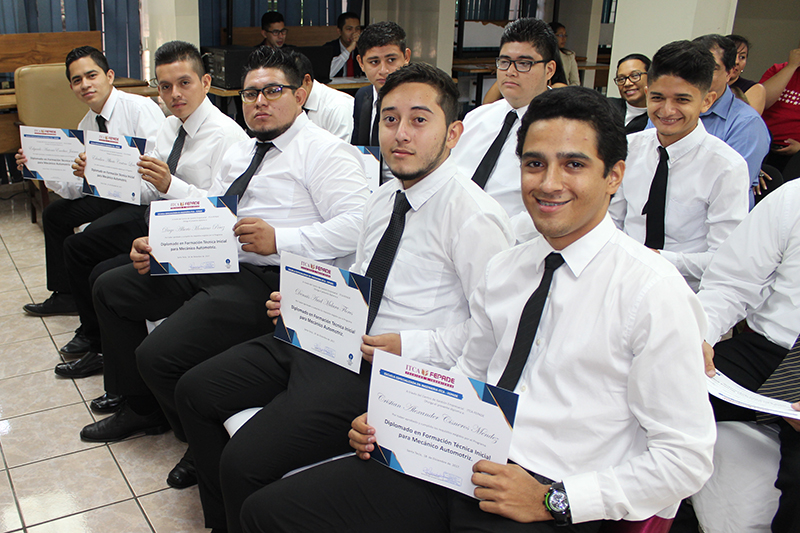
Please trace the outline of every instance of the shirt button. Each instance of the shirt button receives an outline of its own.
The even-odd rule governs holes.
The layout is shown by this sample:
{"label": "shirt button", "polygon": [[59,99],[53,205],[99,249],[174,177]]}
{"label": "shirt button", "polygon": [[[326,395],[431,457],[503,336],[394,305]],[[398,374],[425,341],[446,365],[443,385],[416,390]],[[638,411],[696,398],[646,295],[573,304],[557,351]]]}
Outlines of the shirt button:
{"label": "shirt button", "polygon": [[536,345],[539,346],[540,346],[542,341],[540,340],[542,339],[536,339]]}
{"label": "shirt button", "polygon": [[521,389],[520,387],[521,392],[525,392],[527,391],[527,387],[528,386],[524,385],[522,387],[521,385]]}

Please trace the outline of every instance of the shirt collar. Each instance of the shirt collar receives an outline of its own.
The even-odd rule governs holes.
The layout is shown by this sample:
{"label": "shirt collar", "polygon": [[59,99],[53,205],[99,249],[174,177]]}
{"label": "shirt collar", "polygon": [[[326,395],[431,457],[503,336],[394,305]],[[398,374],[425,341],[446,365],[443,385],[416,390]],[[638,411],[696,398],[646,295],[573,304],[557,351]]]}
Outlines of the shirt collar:
{"label": "shirt collar", "polygon": [[547,240],[543,236],[535,240],[536,245],[535,260],[540,264],[544,261],[545,257],[552,252],[560,253],[564,259],[567,266],[576,278],[580,276],[582,272],[612,237],[617,228],[607,212],[601,222],[581,238],[560,251],[554,250]]}
{"label": "shirt collar", "polygon": [[322,89],[319,89],[320,83],[313,79],[311,90],[309,94],[303,107],[307,110],[312,111],[317,111],[319,107],[319,99]]}
{"label": "shirt collar", "polygon": [[449,156],[440,166],[409,189],[404,189],[401,180],[394,178],[395,189],[404,191],[411,207],[415,211],[419,210],[425,203],[451,179],[457,174],[457,167]]}
{"label": "shirt collar", "polygon": [[214,106],[206,96],[200,105],[186,120],[182,125],[187,134],[191,139],[197,133],[200,127],[213,110]]}
{"label": "shirt collar", "polygon": [[[681,157],[692,150],[702,142],[707,135],[707,133],[702,121],[698,119],[698,123],[694,130],[683,138],[670,145],[666,148],[669,156],[670,165],[676,161]],[[660,144],[656,133],[656,146]]]}
{"label": "shirt collar", "polygon": [[722,94],[712,105],[708,110],[699,116],[703,117],[714,114],[720,117],[721,119],[726,120],[729,114],[733,102],[734,96],[731,90],[726,86]]}
{"label": "shirt collar", "polygon": [[378,92],[374,85],[372,85],[373,101],[373,109],[377,109],[378,93]]}
{"label": "shirt collar", "polygon": [[626,101],[624,101],[626,108],[627,112],[632,113],[644,114],[648,111],[646,107],[642,108],[633,106],[629,103]]}
{"label": "shirt collar", "polygon": [[271,141],[279,151],[285,152],[297,136],[310,122],[306,114],[301,112],[287,131]]}
{"label": "shirt collar", "polygon": [[104,117],[107,121],[111,119],[116,103],[119,99],[119,95],[116,88],[112,87],[112,89],[101,111],[100,115]]}
{"label": "shirt collar", "polygon": [[[519,119],[522,120],[529,106],[530,105],[526,105],[515,110],[517,114]],[[510,111],[515,109],[511,105],[506,99],[501,99],[505,107],[504,114],[506,114]]]}

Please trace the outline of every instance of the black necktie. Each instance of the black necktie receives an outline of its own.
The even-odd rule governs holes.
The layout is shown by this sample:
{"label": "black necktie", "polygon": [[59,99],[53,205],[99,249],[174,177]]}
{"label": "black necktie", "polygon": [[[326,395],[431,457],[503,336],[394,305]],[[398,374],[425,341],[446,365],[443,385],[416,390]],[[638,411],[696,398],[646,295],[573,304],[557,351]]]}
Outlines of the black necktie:
{"label": "black necktie", "polygon": [[96,121],[99,128],[99,131],[103,133],[108,133],[107,126],[107,122],[105,118],[101,115],[97,115],[96,117]]}
{"label": "black necktie", "polygon": [[[757,391],[758,393],[769,397],[786,401],[793,402],[800,400],[800,337],[798,337],[794,344],[782,361],[775,370],[760,387]],[[757,422],[762,423],[775,421],[777,417],[764,413],[757,413]]]}
{"label": "black necktie", "polygon": [[186,132],[182,126],[180,126],[177,136],[173,144],[173,146],[167,160],[167,164],[169,168],[170,174],[175,175],[177,167],[185,141]]}
{"label": "black necktie", "polygon": [[376,111],[372,125],[370,141],[371,141],[371,146],[379,146],[379,115]]}
{"label": "black necktie", "polygon": [[523,310],[508,363],[497,385],[507,390],[513,391],[516,387],[528,358],[547,298],[554,271],[565,262],[560,253],[552,252],[545,259],[545,269],[540,283],[527,302]]}
{"label": "black necktie", "polygon": [[389,224],[377,246],[365,275],[372,279],[372,283],[367,328],[368,334],[379,309],[387,278],[395,257],[404,228],[405,222],[405,216],[411,207],[403,191],[397,191],[393,212]]}
{"label": "black necktie", "polygon": [[240,200],[248,185],[267,152],[274,146],[271,142],[261,143],[263,142],[257,142],[256,151],[248,167],[230,186],[224,196],[229,196],[234,195],[238,196]]}
{"label": "black necktie", "polygon": [[471,179],[482,188],[484,188],[490,175],[495,167],[503,146],[509,134],[511,129],[517,118],[517,114],[515,110],[510,110],[505,118],[503,126],[500,132],[491,145],[482,159]]}
{"label": "black necktie", "polygon": [[647,202],[643,209],[642,214],[646,216],[646,231],[645,246],[654,249],[663,249],[665,237],[665,210],[668,175],[668,161],[669,157],[666,148],[659,146],[660,159],[651,185]]}

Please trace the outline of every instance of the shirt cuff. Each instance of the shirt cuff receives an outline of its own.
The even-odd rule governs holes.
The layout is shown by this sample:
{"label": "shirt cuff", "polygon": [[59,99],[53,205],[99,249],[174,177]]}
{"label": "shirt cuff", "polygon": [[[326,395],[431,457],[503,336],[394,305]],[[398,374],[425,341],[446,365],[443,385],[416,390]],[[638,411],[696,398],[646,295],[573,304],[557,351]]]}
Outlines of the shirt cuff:
{"label": "shirt cuff", "polygon": [[401,356],[406,359],[409,359],[431,365],[430,332],[425,330],[407,330],[400,332],[401,340]]}
{"label": "shirt cuff", "polygon": [[579,523],[605,519],[606,516],[603,503],[602,496],[596,472],[592,472],[568,477],[562,481],[566,491],[569,503],[572,521],[574,523]]}
{"label": "shirt cuff", "polygon": [[274,228],[275,234],[276,250],[279,255],[286,251],[300,255],[305,255],[302,249],[301,242],[301,232],[300,228]]}
{"label": "shirt cuff", "polygon": [[181,199],[189,197],[190,193],[190,185],[172,174],[169,189],[163,194],[158,194],[161,196],[168,199]]}

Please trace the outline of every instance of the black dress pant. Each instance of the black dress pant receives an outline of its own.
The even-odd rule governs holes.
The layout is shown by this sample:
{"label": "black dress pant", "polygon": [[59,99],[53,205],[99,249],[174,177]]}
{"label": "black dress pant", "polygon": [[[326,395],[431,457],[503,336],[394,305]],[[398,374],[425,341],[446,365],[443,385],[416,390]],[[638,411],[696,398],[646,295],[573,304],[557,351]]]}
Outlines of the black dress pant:
{"label": "black dress pant", "polygon": [[[43,210],[42,220],[45,242],[47,289],[54,292],[71,293],[64,254],[64,244],[66,239],[74,234],[75,228],[89,222],[93,222],[126,205],[115,201],[88,196],[72,200],[60,199],[51,203]],[[127,246],[130,250],[130,241]]]}
{"label": "black dress pant", "polygon": [[289,477],[259,490],[245,501],[241,514],[242,528],[247,533],[266,532],[409,533],[526,533],[561,532],[588,533],[598,531],[602,522],[598,521],[559,527],[552,521],[524,524],[493,514],[482,511],[477,500],[448,489],[399,473],[372,460],[364,461],[355,457],[349,457],[325,464]]}
{"label": "black dress pant", "polygon": [[[746,332],[728,340],[717,343],[714,348],[715,352],[714,363],[725,375],[749,390],[756,391],[775,370],[786,355],[789,350],[771,342],[762,336],[752,332]],[[785,421],[779,420],[780,430],[781,458],[777,480],[775,485],[781,492],[779,507],[772,524],[772,532],[777,533],[787,533],[800,531],[800,435]],[[756,421],[756,412],[727,403],[714,397],[710,397],[717,421],[737,420],[742,421]]]}
{"label": "black dress pant", "polygon": [[[186,440],[175,408],[174,397],[175,387],[179,379],[187,370],[232,346],[272,331],[274,327],[266,312],[265,304],[271,292],[278,290],[279,278],[278,267],[258,266],[241,263],[239,273],[217,274],[152,276],[139,274],[131,264],[116,268],[102,274],[94,284],[93,295],[101,330],[104,359],[104,377],[106,392],[127,396],[143,396],[154,395],[179,439]],[[145,320],[154,321],[170,317],[148,336]]]}
{"label": "black dress pant", "polygon": [[[176,398],[179,412],[197,468],[201,499],[207,527],[227,528],[230,533],[241,531],[239,520],[240,509],[246,498],[261,488],[277,480],[291,470],[351,451],[347,434],[353,419],[366,411],[371,366],[362,361],[359,375],[267,335],[234,347],[188,371],[178,383]],[[230,438],[222,425],[231,415],[251,407],[264,407]]]}

